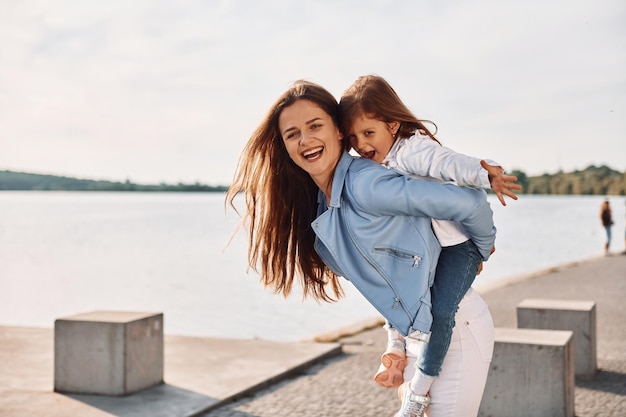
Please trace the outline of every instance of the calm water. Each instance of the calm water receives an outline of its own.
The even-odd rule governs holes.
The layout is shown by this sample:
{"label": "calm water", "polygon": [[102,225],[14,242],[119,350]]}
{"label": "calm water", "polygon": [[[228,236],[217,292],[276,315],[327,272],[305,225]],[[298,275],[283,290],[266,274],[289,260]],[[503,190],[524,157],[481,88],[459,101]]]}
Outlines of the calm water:
{"label": "calm water", "polygon": [[[229,242],[238,220],[232,211],[224,212],[224,194],[21,192],[0,192],[0,325],[52,327],[56,318],[93,310],[159,311],[165,313],[165,331],[170,334],[244,338],[256,337],[275,340],[298,340],[378,315],[346,282],[347,299],[333,304],[303,301],[299,292],[286,299],[262,288],[255,273],[246,271],[246,245],[244,233],[239,233]],[[495,198],[490,198],[498,231],[496,251],[474,284],[479,287],[503,279],[570,262],[601,256],[604,234],[598,219],[599,207],[604,197],[523,196],[503,208]],[[611,201],[615,222],[612,249],[616,252],[624,251],[624,197],[612,197]]]}

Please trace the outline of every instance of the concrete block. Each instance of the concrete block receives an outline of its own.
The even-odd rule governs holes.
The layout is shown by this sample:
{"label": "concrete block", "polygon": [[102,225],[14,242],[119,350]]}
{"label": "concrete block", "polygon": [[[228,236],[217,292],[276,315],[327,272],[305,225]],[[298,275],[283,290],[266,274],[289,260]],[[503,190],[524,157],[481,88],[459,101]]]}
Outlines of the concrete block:
{"label": "concrete block", "polygon": [[584,380],[592,379],[597,374],[597,349],[596,314],[596,303],[592,301],[558,300],[550,299],[525,299],[517,306],[517,320],[519,328],[527,328],[561,330],[568,330],[573,331],[575,355],[575,377]]}
{"label": "concrete block", "polygon": [[125,395],[163,383],[164,364],[163,345],[163,313],[103,311],[95,311],[55,320],[54,337],[54,391],[67,393],[109,395],[116,396]]}
{"label": "concrete block", "polygon": [[535,329],[495,328],[495,338],[494,353],[479,413],[480,417],[574,417],[574,358],[573,335],[571,331],[559,331]]}

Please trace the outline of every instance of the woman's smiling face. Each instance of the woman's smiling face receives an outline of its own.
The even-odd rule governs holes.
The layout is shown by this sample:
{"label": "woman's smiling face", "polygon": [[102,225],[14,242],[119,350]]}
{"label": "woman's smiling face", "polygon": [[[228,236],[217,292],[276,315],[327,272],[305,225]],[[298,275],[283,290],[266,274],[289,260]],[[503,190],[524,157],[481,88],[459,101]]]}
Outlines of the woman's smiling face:
{"label": "woman's smiling face", "polygon": [[301,99],[289,106],[284,108],[278,119],[280,133],[290,158],[300,167],[308,173],[322,190],[330,183],[336,165],[343,151],[340,132],[330,116],[315,103],[305,99]]}

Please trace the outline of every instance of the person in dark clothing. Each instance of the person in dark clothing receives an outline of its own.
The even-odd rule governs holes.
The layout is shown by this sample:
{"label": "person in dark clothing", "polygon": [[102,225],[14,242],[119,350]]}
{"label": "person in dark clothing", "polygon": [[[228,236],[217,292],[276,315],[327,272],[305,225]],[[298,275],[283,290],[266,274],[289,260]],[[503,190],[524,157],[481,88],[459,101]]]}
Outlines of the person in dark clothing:
{"label": "person in dark clothing", "polygon": [[606,241],[604,247],[605,255],[610,255],[609,249],[611,238],[611,228],[613,224],[612,215],[610,204],[608,198],[601,204],[600,216],[601,222],[606,232]]}

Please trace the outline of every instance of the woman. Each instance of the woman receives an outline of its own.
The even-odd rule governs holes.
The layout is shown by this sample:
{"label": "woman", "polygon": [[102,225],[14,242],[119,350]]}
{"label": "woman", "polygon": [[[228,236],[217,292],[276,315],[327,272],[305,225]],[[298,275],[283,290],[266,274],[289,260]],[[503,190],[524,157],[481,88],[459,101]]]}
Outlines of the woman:
{"label": "woman", "polygon": [[[328,301],[339,299],[343,293],[337,277],[342,276],[351,281],[367,300],[404,336],[416,342],[415,347],[427,339],[432,320],[429,289],[432,284],[440,248],[431,228],[431,218],[458,221],[465,227],[484,260],[488,259],[494,245],[495,233],[491,212],[484,191],[411,179],[367,159],[352,157],[338,127],[336,99],[321,86],[300,80],[276,101],[245,147],[232,185],[227,192],[227,200],[234,208],[234,199],[242,191],[245,196],[249,236],[248,264],[260,274],[261,282],[286,296],[290,293],[295,277],[299,279],[305,295]],[[430,396],[415,396],[401,385],[402,402],[398,416],[420,416],[432,401],[431,412],[439,404],[456,403],[466,416],[478,413],[458,403],[461,384],[441,378],[436,385],[448,384],[444,398],[435,398],[435,383]],[[485,375],[460,375],[484,388]],[[472,391],[480,404],[481,391]],[[480,334],[479,338],[490,339],[493,344],[493,336]],[[430,413],[432,417],[447,415]],[[483,301],[476,295],[473,300]]]}

